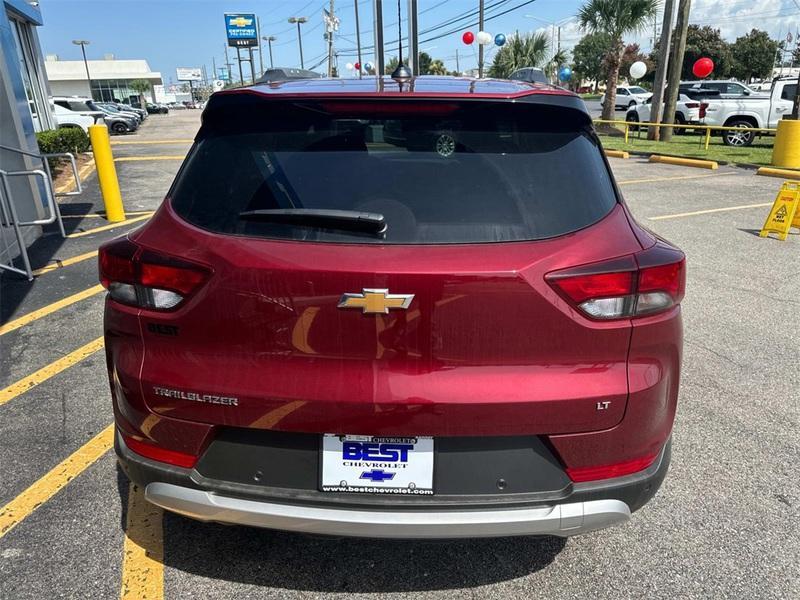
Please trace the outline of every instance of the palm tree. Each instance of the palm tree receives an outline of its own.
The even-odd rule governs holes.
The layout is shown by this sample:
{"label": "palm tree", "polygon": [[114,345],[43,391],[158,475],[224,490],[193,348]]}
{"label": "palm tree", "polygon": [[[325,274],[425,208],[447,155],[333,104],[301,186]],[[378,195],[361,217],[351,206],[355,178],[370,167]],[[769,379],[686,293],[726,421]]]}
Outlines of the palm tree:
{"label": "palm tree", "polygon": [[132,81],[129,85],[130,88],[138,93],[140,102],[142,108],[146,108],[146,102],[144,98],[144,94],[150,91],[151,85],[149,81],[142,79]]}
{"label": "palm tree", "polygon": [[588,32],[607,34],[612,41],[605,58],[606,70],[606,97],[601,117],[605,120],[613,120],[617,85],[621,60],[624,52],[623,35],[643,30],[655,14],[659,4],[659,0],[587,0],[577,15],[581,27]]}
{"label": "palm tree", "polygon": [[517,69],[525,67],[541,67],[547,60],[550,44],[548,37],[544,32],[510,37],[497,53],[488,72],[489,77],[506,78]]}
{"label": "palm tree", "polygon": [[447,75],[448,72],[442,60],[438,59],[434,59],[431,63],[429,69],[429,73],[432,75]]}

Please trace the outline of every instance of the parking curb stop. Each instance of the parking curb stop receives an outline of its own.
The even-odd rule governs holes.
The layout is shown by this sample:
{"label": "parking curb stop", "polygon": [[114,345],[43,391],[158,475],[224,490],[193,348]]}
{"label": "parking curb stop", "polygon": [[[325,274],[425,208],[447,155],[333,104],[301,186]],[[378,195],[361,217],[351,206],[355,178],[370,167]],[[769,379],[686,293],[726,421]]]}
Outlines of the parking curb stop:
{"label": "parking curb stop", "polygon": [[711,169],[713,170],[718,169],[719,165],[718,162],[709,160],[684,158],[668,156],[654,154],[649,157],[649,162],[653,162],[699,168]]}

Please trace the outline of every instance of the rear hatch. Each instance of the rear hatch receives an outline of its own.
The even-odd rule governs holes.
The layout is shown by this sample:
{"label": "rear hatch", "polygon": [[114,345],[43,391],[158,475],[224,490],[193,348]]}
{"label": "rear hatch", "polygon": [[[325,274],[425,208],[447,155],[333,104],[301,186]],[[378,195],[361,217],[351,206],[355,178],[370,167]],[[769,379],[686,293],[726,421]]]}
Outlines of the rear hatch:
{"label": "rear hatch", "polygon": [[176,418],[232,426],[318,433],[335,432],[381,435],[496,435],[562,433],[606,429],[618,423],[624,414],[628,391],[626,363],[631,331],[630,320],[596,321],[578,313],[545,282],[546,273],[629,255],[641,249],[617,200],[607,167],[584,112],[575,107],[539,102],[368,99],[280,100],[233,94],[213,98],[204,116],[204,124],[168,198],[151,223],[131,238],[148,252],[182,258],[205,272],[203,283],[171,311],[141,311],[145,351],[141,372],[142,392],[151,410]]}

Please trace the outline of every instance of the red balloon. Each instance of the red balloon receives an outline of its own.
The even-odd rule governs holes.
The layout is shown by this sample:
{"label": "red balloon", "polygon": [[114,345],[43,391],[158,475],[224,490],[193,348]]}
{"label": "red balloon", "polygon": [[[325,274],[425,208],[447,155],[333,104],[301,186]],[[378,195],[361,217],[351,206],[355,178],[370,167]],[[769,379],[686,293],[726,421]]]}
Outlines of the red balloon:
{"label": "red balloon", "polygon": [[699,59],[694,63],[692,71],[695,76],[699,78],[704,78],[711,74],[714,68],[714,62],[709,58],[704,57]]}
{"label": "red balloon", "polygon": [[462,40],[466,45],[470,45],[474,42],[475,38],[474,34],[470,31],[466,31],[462,36]]}
{"label": "red balloon", "polygon": [[357,61],[354,65],[354,68],[359,71],[361,70],[361,64],[358,62]]}

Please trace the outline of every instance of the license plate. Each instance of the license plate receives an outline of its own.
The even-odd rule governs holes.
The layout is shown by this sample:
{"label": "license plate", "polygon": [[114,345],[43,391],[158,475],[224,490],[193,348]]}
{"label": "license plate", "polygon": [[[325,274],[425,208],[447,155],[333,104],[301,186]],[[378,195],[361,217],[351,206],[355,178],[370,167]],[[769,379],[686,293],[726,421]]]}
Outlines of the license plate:
{"label": "license plate", "polygon": [[433,467],[434,457],[432,437],[388,437],[324,434],[322,442],[322,473],[321,490],[329,492],[376,493],[406,495],[433,495]]}

